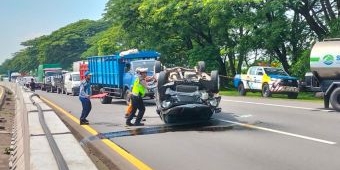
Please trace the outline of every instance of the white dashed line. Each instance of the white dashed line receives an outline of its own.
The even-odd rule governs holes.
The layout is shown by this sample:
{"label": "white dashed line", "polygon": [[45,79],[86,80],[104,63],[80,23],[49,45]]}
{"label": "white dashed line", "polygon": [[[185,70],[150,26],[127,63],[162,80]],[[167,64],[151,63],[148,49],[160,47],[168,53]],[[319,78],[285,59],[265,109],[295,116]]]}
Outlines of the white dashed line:
{"label": "white dashed line", "polygon": [[275,133],[285,135],[299,138],[313,141],[322,143],[331,145],[335,145],[337,143],[335,142],[329,141],[321,139],[305,136],[297,134],[286,132],[278,130],[271,129],[257,126],[252,125],[238,122],[236,122],[228,120],[220,119],[216,119],[220,121],[229,123],[237,125],[254,129],[258,129],[261,130]]}
{"label": "white dashed line", "polygon": [[220,100],[228,102],[243,103],[249,104],[262,105],[268,106],[281,107],[288,108],[301,109],[305,110],[320,111],[329,112],[333,112],[334,110],[321,109],[313,108],[303,107],[293,106],[281,105],[277,104],[263,103],[254,102],[242,101],[234,100],[222,99]]}

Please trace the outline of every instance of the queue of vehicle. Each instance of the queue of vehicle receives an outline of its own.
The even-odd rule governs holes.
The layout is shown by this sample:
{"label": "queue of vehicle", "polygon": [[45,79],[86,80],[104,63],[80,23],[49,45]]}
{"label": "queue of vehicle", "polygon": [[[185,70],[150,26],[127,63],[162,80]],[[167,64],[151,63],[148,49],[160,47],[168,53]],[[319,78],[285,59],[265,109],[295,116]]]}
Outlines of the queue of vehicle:
{"label": "queue of vehicle", "polygon": [[[176,117],[192,117],[188,119],[195,119],[200,118],[208,120],[213,114],[222,111],[218,106],[221,99],[219,95],[219,76],[216,70],[209,73],[205,73],[205,63],[202,61],[198,62],[196,68],[189,68],[179,67],[169,68],[163,67],[159,60],[160,58],[160,53],[153,51],[140,51],[136,49],[120,52],[113,55],[88,57],[87,61],[78,61],[73,63],[73,68],[72,72],[63,72],[58,64],[47,64],[39,66],[37,82],[43,91],[77,95],[79,88],[80,81],[84,78],[84,72],[89,70],[92,74],[91,81],[92,92],[102,94],[100,100],[102,104],[110,104],[113,98],[117,98],[124,99],[128,105],[134,81],[138,76],[134,70],[142,67],[148,70],[147,75],[157,77],[156,81],[150,82],[144,99],[155,99],[156,106],[156,112],[165,123],[169,123],[177,121]],[[257,66],[253,66],[248,69],[247,74],[237,74],[232,81],[240,96],[244,96],[249,92],[261,92],[263,97],[271,97],[272,94],[287,94],[289,99],[296,99],[302,87],[311,91],[320,91],[324,92],[324,99],[325,107],[328,108],[330,102],[335,110],[340,111],[340,101],[338,100],[340,93],[340,74],[339,70],[340,58],[340,50],[336,47],[340,46],[340,40],[324,40],[326,41],[316,43],[312,49],[310,63],[312,72],[306,74],[306,80],[300,83],[298,79],[287,74],[283,69],[275,67]],[[27,77],[23,80],[26,82],[35,77]],[[205,114],[195,114],[200,112]]]}

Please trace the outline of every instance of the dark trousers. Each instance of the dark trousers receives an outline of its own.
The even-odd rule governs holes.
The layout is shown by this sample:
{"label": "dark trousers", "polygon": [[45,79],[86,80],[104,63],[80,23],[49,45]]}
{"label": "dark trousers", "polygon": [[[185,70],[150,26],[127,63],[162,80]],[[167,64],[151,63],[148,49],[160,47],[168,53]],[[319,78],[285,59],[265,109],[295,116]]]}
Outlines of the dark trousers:
{"label": "dark trousers", "polygon": [[136,123],[140,123],[142,119],[145,112],[145,108],[143,100],[141,96],[136,96],[132,95],[131,98],[132,105],[132,109],[131,113],[127,119],[126,121],[127,123],[131,123],[131,121],[135,115],[138,108],[139,111],[135,122]]}
{"label": "dark trousers", "polygon": [[89,114],[92,108],[91,102],[90,99],[81,97],[79,98],[82,104],[82,112],[80,118],[81,121],[86,119],[86,118]]}

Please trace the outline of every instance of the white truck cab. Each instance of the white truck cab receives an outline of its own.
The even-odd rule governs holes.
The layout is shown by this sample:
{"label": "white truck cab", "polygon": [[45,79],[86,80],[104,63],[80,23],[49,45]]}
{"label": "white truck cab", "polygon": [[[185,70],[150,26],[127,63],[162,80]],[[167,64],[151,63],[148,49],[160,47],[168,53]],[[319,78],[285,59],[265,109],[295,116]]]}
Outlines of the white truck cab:
{"label": "white truck cab", "polygon": [[64,90],[66,94],[77,95],[79,95],[80,79],[80,73],[78,72],[67,72],[69,73],[65,73],[64,78]]}

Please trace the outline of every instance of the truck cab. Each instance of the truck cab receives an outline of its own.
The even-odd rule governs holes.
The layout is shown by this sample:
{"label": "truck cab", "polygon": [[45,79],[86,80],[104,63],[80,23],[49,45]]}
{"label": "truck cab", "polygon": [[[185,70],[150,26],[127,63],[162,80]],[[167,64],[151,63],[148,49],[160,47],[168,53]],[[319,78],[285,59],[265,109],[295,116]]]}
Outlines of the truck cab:
{"label": "truck cab", "polygon": [[247,74],[241,74],[235,75],[234,80],[234,85],[237,89],[240,95],[245,96],[247,91],[257,92],[261,92],[263,97],[270,97],[274,93],[288,94],[288,98],[296,99],[299,91],[298,82],[297,78],[289,76],[285,71],[280,68],[271,67],[253,66],[248,69]]}
{"label": "truck cab", "polygon": [[47,68],[49,69],[44,69],[43,87],[48,92],[53,92],[57,90],[57,85],[60,81],[62,78],[62,69],[60,68]]}
{"label": "truck cab", "polygon": [[79,94],[80,82],[80,73],[78,72],[67,72],[69,73],[65,73],[64,78],[64,86],[63,91],[64,89],[64,93],[74,95],[72,96],[77,95]]}
{"label": "truck cab", "polygon": [[[111,103],[112,98],[123,98],[129,104],[130,94],[135,80],[138,76],[135,71],[137,67],[148,68],[148,76],[154,76],[154,71],[155,61],[159,58],[160,54],[155,51],[141,51],[134,49],[130,50],[121,52],[114,55],[104,56],[94,56],[88,58],[88,69],[92,74],[91,81],[91,85],[94,93],[95,92],[106,94],[101,100],[102,103],[105,104]],[[146,94],[146,97],[150,98],[154,98],[154,93],[152,88],[149,88],[149,90]],[[155,85],[150,84],[151,87]]]}
{"label": "truck cab", "polygon": [[[155,60],[134,60],[136,61],[127,62],[125,68],[126,66],[125,72],[123,76],[123,83],[124,85],[128,91],[128,93],[131,92],[132,87],[134,82],[138,76],[135,71],[138,67],[148,68],[147,76],[152,76],[154,75],[154,71],[153,69],[155,64]],[[154,96],[154,91],[151,89],[150,88],[146,94],[146,96],[153,98]],[[150,86],[152,85],[151,83]],[[126,96],[125,97],[126,99]]]}

